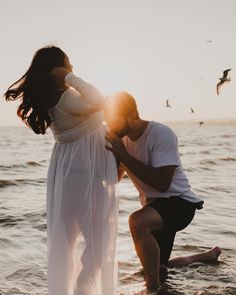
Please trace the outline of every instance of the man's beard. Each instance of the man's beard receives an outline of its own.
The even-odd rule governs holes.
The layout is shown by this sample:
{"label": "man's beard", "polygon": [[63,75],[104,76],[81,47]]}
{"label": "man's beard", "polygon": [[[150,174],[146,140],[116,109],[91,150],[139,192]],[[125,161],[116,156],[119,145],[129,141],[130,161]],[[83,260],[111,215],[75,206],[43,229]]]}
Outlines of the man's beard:
{"label": "man's beard", "polygon": [[124,137],[126,134],[127,136],[127,134],[130,129],[129,125],[127,124],[126,123],[125,127],[118,131],[114,131],[114,132],[120,139]]}

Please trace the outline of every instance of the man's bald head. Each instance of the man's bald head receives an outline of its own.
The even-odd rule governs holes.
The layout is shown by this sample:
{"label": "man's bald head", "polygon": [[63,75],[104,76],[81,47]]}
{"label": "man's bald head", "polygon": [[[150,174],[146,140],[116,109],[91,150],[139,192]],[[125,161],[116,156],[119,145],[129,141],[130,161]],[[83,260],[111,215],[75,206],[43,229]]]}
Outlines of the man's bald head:
{"label": "man's bald head", "polygon": [[128,119],[132,116],[136,115],[138,119],[139,116],[135,99],[132,95],[127,92],[117,92],[117,93],[107,96],[108,101],[108,112],[111,114],[115,114],[123,117],[127,120]]}
{"label": "man's bald head", "polygon": [[107,105],[105,111],[105,118],[111,130],[115,133],[120,137],[122,137],[128,133],[130,129],[135,123],[139,118],[137,107],[135,100],[133,96],[126,92],[118,92],[116,93],[108,96],[107,99]]}

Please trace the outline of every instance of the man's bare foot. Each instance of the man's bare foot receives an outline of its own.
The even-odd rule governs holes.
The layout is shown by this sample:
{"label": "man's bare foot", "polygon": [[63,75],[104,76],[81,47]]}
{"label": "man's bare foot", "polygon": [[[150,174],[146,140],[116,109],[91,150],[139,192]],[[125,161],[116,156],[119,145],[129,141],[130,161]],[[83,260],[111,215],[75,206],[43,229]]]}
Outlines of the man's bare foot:
{"label": "man's bare foot", "polygon": [[204,255],[204,260],[202,261],[207,262],[213,262],[217,260],[220,255],[222,251],[221,250],[218,246],[215,247],[203,253]]}
{"label": "man's bare foot", "polygon": [[169,260],[168,265],[169,268],[176,267],[181,267],[185,265],[188,265],[195,262],[203,262],[207,263],[217,261],[218,258],[221,253],[221,249],[217,246],[209,250],[199,254],[192,255],[180,257],[176,257]]}

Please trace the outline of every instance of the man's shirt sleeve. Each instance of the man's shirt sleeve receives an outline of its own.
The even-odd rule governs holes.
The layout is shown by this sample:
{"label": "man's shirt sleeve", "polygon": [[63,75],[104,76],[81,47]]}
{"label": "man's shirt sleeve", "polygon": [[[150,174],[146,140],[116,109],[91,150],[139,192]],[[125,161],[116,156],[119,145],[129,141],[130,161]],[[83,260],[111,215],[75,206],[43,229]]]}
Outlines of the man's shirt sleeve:
{"label": "man's shirt sleeve", "polygon": [[178,150],[178,140],[175,134],[169,127],[165,126],[165,128],[162,128],[157,134],[153,142],[153,144],[151,148],[150,157],[150,165],[153,167],[158,167],[174,165],[175,166],[179,166],[182,164],[181,163]]}

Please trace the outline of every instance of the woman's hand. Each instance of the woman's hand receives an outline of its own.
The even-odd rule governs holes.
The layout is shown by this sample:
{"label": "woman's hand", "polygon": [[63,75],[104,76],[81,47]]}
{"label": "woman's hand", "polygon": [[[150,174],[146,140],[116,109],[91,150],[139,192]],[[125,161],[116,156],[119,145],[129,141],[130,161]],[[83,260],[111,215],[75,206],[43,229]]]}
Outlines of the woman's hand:
{"label": "woman's hand", "polygon": [[69,72],[66,68],[62,67],[56,67],[54,68],[50,71],[50,75],[54,78],[56,82],[59,86],[61,85],[65,85],[65,78],[66,76],[70,71]]}

